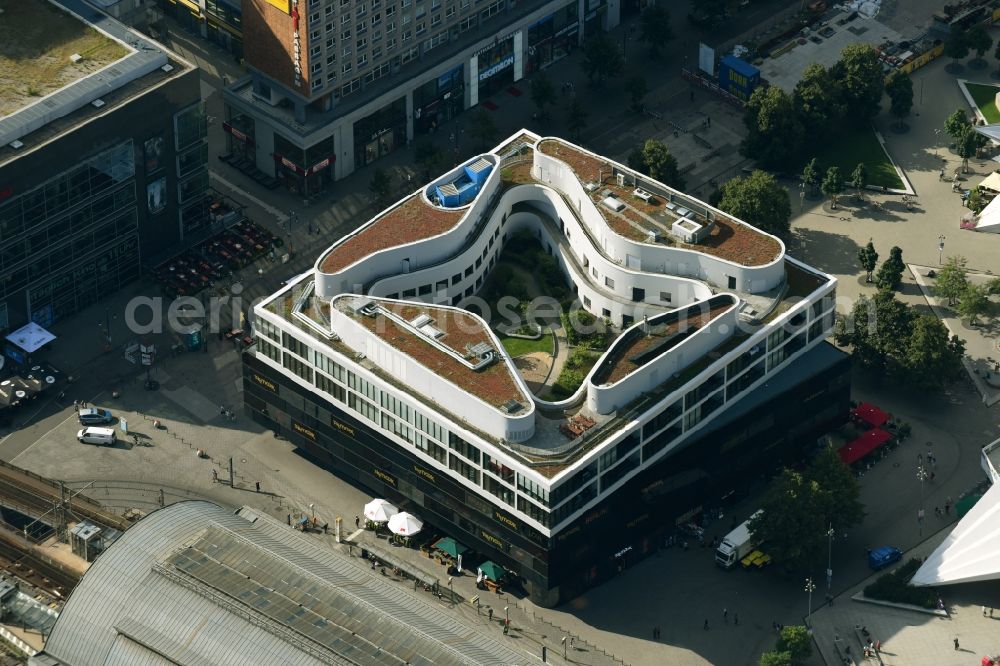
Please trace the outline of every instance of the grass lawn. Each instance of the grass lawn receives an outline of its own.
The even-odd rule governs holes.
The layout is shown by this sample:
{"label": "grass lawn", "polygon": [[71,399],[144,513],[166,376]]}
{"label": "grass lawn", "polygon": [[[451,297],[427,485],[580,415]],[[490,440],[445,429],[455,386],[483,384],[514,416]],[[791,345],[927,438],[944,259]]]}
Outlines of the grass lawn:
{"label": "grass lawn", "polygon": [[1000,87],[996,86],[970,83],[966,83],[965,85],[980,111],[983,115],[988,123],[996,123],[1000,122],[1000,111],[998,111],[995,101],[995,95],[1000,91]]}
{"label": "grass lawn", "polygon": [[536,352],[543,352],[551,355],[553,347],[552,344],[552,334],[547,331],[537,340],[532,340],[499,335],[500,340],[507,352],[511,357],[515,357]]}
{"label": "grass lawn", "polygon": [[821,145],[815,154],[821,169],[821,180],[826,169],[832,166],[838,166],[845,181],[846,192],[850,190],[849,182],[851,174],[857,165],[862,162],[866,165],[869,185],[884,186],[891,188],[903,188],[903,183],[875,135],[874,131],[869,128],[856,128],[839,135]]}

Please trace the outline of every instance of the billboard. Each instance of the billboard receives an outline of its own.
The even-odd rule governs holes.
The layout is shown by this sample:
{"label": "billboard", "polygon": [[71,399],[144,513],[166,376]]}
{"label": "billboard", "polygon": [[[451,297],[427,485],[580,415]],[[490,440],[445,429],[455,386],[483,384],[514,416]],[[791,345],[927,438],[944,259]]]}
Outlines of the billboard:
{"label": "billboard", "polygon": [[699,69],[704,72],[710,77],[714,77],[714,58],[715,56],[713,48],[703,43],[699,43],[699,56],[698,61]]}
{"label": "billboard", "polygon": [[268,4],[269,4],[277,8],[286,14],[290,14],[289,4],[289,0],[266,0]]}

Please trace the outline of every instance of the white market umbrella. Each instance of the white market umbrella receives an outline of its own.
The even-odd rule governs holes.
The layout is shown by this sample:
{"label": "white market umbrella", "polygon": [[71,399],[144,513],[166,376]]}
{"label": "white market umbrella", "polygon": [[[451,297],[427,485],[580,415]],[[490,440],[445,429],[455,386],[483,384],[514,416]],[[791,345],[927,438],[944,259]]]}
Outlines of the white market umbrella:
{"label": "white market umbrella", "polygon": [[399,512],[395,506],[383,499],[375,499],[364,506],[364,514],[366,518],[372,521],[381,523],[387,521]]}
{"label": "white market umbrella", "polygon": [[391,516],[388,521],[388,528],[392,533],[403,536],[412,536],[418,533],[422,530],[423,522],[411,514],[404,512]]}

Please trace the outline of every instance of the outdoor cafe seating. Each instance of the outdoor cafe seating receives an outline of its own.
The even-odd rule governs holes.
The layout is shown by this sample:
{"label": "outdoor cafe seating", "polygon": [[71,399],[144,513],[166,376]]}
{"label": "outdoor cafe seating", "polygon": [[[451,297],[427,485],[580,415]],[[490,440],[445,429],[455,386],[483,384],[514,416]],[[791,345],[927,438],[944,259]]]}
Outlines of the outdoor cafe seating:
{"label": "outdoor cafe seating", "polygon": [[850,465],[861,460],[891,440],[893,436],[888,432],[880,428],[873,428],[866,431],[860,436],[837,451],[844,464]]}

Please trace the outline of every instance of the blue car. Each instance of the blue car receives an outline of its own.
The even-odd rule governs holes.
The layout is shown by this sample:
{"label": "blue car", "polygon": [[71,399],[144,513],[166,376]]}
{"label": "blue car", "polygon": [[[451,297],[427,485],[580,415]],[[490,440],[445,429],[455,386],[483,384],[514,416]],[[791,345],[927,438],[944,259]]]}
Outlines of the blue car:
{"label": "blue car", "polygon": [[885,546],[869,551],[868,562],[871,569],[877,571],[885,568],[899,561],[902,556],[902,551],[897,548],[889,546]]}
{"label": "blue car", "polygon": [[80,424],[86,426],[108,424],[113,422],[115,418],[110,411],[104,409],[94,408],[87,408],[79,410],[78,417]]}

